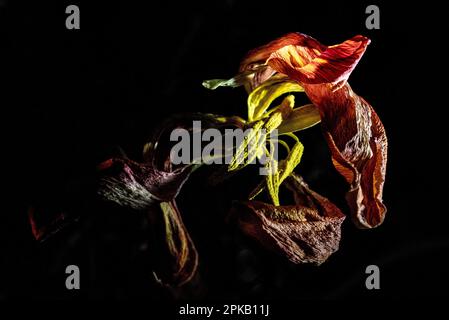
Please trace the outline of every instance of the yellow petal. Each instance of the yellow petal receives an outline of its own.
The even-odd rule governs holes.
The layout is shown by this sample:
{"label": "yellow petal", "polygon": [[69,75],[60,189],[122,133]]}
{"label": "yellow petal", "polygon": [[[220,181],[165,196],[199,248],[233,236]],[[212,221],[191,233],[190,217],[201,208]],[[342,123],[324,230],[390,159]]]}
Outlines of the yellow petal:
{"label": "yellow petal", "polygon": [[295,168],[300,162],[303,154],[304,148],[303,144],[300,142],[298,140],[289,153],[286,159],[283,163],[283,167],[281,171],[282,171],[280,175],[279,182],[280,184],[292,173]]}
{"label": "yellow petal", "polygon": [[243,167],[252,161],[258,154],[258,147],[265,145],[261,139],[265,139],[267,137],[261,134],[261,129],[264,124],[264,121],[257,121],[254,125],[242,142],[238,147],[228,167],[228,171],[233,171],[237,169],[241,169],[243,163]]}
{"label": "yellow petal", "polygon": [[282,123],[278,128],[278,133],[281,134],[290,132],[294,132],[306,129],[311,127],[321,122],[320,114],[317,108],[312,104],[308,104],[294,109],[289,115]]}
{"label": "yellow petal", "polygon": [[279,178],[278,163],[275,159],[271,159],[267,161],[266,166],[268,173],[266,177],[266,184],[268,191],[270,197],[274,205],[278,206],[280,205],[279,198],[279,188],[280,182]]}
{"label": "yellow petal", "polygon": [[253,121],[262,117],[264,112],[268,109],[271,103],[277,98],[283,94],[290,92],[303,92],[304,90],[297,82],[291,81],[287,81],[284,79],[274,79],[266,81],[262,84],[252,91],[248,98],[248,117],[249,121]]}

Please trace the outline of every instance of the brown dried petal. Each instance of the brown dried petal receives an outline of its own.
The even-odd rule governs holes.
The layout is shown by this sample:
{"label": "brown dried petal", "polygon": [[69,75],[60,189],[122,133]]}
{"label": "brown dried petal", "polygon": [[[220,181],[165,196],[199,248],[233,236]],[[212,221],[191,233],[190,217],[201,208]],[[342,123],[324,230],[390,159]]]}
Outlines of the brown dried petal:
{"label": "brown dried petal", "polygon": [[320,112],[323,130],[331,152],[334,166],[347,181],[351,188],[346,197],[355,223],[359,228],[372,228],[381,224],[385,218],[386,208],[382,202],[382,196],[386,170],[387,156],[387,137],[383,126],[379,118],[371,106],[361,97],[354,93],[348,83],[334,92],[329,84],[321,85],[305,85],[305,90],[308,96]]}
{"label": "brown dried petal", "polygon": [[231,217],[235,218],[242,231],[268,248],[283,253],[292,263],[312,263],[318,265],[322,263],[333,253],[338,250],[341,233],[341,225],[345,218],[339,209],[328,200],[309,189],[306,183],[298,176],[293,175],[287,180],[287,184],[294,194],[296,205],[282,206],[277,206],[257,201],[252,201],[235,204],[231,211]]}
{"label": "brown dried petal", "polygon": [[187,166],[179,168],[171,172],[167,172],[154,169],[152,164],[142,163],[138,163],[128,159],[113,158],[103,162],[99,167],[103,175],[100,183],[99,194],[105,199],[116,202],[120,205],[130,207],[134,209],[144,209],[156,202],[169,201],[175,198],[182,186],[189,176],[193,167]]}

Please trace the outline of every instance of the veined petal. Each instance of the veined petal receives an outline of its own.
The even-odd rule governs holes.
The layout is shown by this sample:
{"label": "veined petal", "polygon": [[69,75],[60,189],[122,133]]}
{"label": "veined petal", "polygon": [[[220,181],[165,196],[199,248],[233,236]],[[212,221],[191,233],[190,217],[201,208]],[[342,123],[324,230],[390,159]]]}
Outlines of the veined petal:
{"label": "veined petal", "polygon": [[151,222],[152,234],[153,241],[150,245],[150,251],[153,256],[153,272],[156,279],[164,285],[179,286],[189,281],[194,275],[196,271],[198,263],[198,255],[192,240],[185,227],[175,201],[162,202],[149,208],[149,218]]}
{"label": "veined petal", "polygon": [[327,48],[326,47],[313,38],[301,33],[289,33],[264,45],[249,51],[242,61],[240,65],[239,71],[242,72],[253,69],[261,65],[265,64],[272,53],[280,49],[290,45],[297,46],[304,48],[303,52],[312,58],[318,55]]}
{"label": "veined petal", "polygon": [[[385,176],[387,156],[387,140],[384,128],[377,115],[372,108],[365,100],[354,93],[346,81],[365,51],[371,40],[362,36],[356,36],[340,44],[327,47],[319,44],[316,40],[301,44],[287,41],[278,40],[255,50],[252,56],[258,58],[251,60],[244,59],[243,65],[250,64],[259,59],[266,59],[269,66],[278,72],[298,82],[304,89],[307,95],[319,111],[323,130],[332,154],[332,159],[335,167],[345,178],[351,186],[347,198],[354,220],[359,227],[366,228],[372,228],[382,223],[385,215],[386,209],[382,202],[382,193]],[[270,49],[272,53],[268,55]]]}
{"label": "veined petal", "polygon": [[141,164],[128,159],[113,158],[102,163],[99,167],[100,171],[103,176],[100,181],[100,187],[98,193],[104,198],[123,206],[127,206],[137,210],[144,209],[156,202],[169,201],[175,198],[182,186],[189,176],[194,166],[186,166],[175,170],[171,172],[160,171],[153,168],[152,164]]}
{"label": "veined petal", "polygon": [[375,227],[382,223],[385,217],[386,209],[382,202],[383,187],[385,179],[387,156],[387,137],[381,121],[371,106],[364,99],[353,92],[350,86],[347,84],[335,92],[327,85],[305,85],[306,93],[320,112],[323,130],[330,149],[334,166],[350,185],[350,190],[347,195],[347,199],[355,224],[362,228],[370,228]]}
{"label": "veined petal", "polygon": [[257,157],[258,153],[258,149],[263,146],[266,139],[266,135],[262,135],[262,131],[261,130],[264,125],[264,121],[258,120],[253,126],[239,146],[237,148],[235,153],[228,166],[228,171],[233,171],[239,169],[241,169],[250,163]]}
{"label": "veined petal", "polygon": [[248,97],[248,120],[251,121],[256,120],[263,116],[264,112],[268,109],[271,103],[277,98],[282,95],[286,93],[293,92],[303,92],[304,90],[297,82],[289,80],[281,79],[270,79],[255,89],[251,93]]}
{"label": "veined petal", "polygon": [[235,204],[231,211],[231,217],[236,219],[237,223],[244,233],[253,238],[263,246],[282,254],[294,263],[306,263],[321,264],[333,253],[338,250],[341,233],[341,225],[345,218],[339,209],[328,200],[309,189],[306,183],[299,176],[293,175],[288,179],[289,187],[294,193],[296,205],[284,206],[276,206],[256,201],[252,201]]}
{"label": "veined petal", "polygon": [[43,215],[40,211],[39,213],[39,209],[33,206],[28,208],[28,217],[30,224],[32,233],[36,240],[41,241],[45,241],[47,238],[56,233],[70,223],[78,219],[78,216],[74,217],[70,217],[69,215],[64,212],[50,212],[46,211]]}
{"label": "veined petal", "polygon": [[239,74],[243,74],[252,71],[252,76],[245,83],[245,88],[248,93],[253,91],[254,89],[267,80],[275,76],[283,76],[281,75],[275,75],[277,71],[267,64],[268,59],[272,53],[286,46],[293,45],[301,46],[305,48],[303,51],[305,55],[312,58],[314,57],[326,49],[326,47],[313,38],[304,34],[298,33],[289,33],[265,45],[252,50],[245,56],[240,65]]}
{"label": "veined petal", "polygon": [[344,83],[347,79],[361,58],[370,42],[368,38],[358,35],[340,44],[328,47],[319,54],[314,56],[309,54],[311,49],[310,47],[306,47],[295,45],[291,45],[283,47],[278,50],[273,52],[267,61],[268,65],[275,70],[301,83],[310,84],[330,83],[335,84]]}
{"label": "veined petal", "polygon": [[292,174],[293,171],[300,162],[303,154],[304,148],[303,144],[298,140],[293,147],[285,160],[282,164],[282,168],[280,177],[279,182],[280,184],[288,177]]}

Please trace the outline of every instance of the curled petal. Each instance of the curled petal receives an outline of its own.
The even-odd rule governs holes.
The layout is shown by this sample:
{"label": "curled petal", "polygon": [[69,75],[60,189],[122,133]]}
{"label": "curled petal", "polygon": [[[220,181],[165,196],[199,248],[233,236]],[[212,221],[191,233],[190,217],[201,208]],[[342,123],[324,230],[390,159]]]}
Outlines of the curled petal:
{"label": "curled petal", "polygon": [[[307,48],[303,51],[310,57],[313,57],[317,55],[326,48],[315,39],[306,35],[299,33],[290,33],[273,41],[265,45],[252,50],[245,56],[240,65],[239,74],[250,74],[245,83],[245,89],[249,92],[253,91],[254,89],[267,80],[275,76],[276,70],[269,65],[267,65],[267,61],[272,53],[286,46],[293,45],[298,45]],[[310,47],[310,51],[306,49]]]}
{"label": "curled petal", "polygon": [[235,204],[231,211],[231,217],[235,219],[244,233],[253,238],[266,247],[281,253],[294,263],[304,263],[321,264],[333,253],[338,250],[341,233],[341,225],[345,218],[339,209],[328,200],[309,189],[306,183],[299,176],[293,175],[288,178],[288,186],[294,193],[296,205],[284,206],[276,206],[256,201],[252,201]]}
{"label": "curled petal", "polygon": [[99,168],[103,176],[100,182],[99,194],[104,198],[123,206],[127,206],[137,210],[144,209],[156,202],[169,201],[175,198],[182,186],[189,176],[192,170],[193,166],[187,166],[179,168],[171,172],[160,171],[153,168],[152,164],[141,164],[128,159],[112,158],[100,164]]}
{"label": "curled petal", "polygon": [[175,201],[162,202],[149,208],[149,218],[151,222],[153,241],[151,245],[151,252],[153,256],[153,273],[155,277],[161,284],[173,286],[180,286],[191,280],[194,275],[195,275],[198,263],[198,255],[192,240],[185,227]]}
{"label": "curled petal", "polygon": [[276,71],[287,76],[291,79],[298,81],[311,101],[319,111],[323,130],[332,154],[332,159],[335,167],[345,178],[352,187],[347,195],[347,200],[355,222],[360,228],[370,228],[380,225],[384,219],[386,209],[382,202],[382,193],[385,176],[387,156],[387,139],[382,123],[372,108],[365,100],[354,93],[346,81],[365,51],[371,40],[362,36],[356,36],[338,45],[326,47],[320,44],[315,40],[301,43],[292,41],[292,35],[288,35],[256,50],[252,55],[253,59],[244,59],[243,65],[251,64],[258,59],[266,59],[269,66]]}
{"label": "curled petal", "polygon": [[[269,66],[280,73],[288,75],[288,77],[301,83],[310,84],[328,83],[337,84],[345,82],[361,58],[370,42],[368,38],[358,35],[340,44],[328,47],[317,55],[310,55],[311,48],[297,45],[292,45],[286,46],[272,53],[267,61]],[[322,47],[315,49],[320,50]]]}
{"label": "curled petal", "polygon": [[334,166],[351,186],[346,198],[356,225],[362,228],[370,228],[375,227],[382,223],[385,217],[386,209],[382,202],[383,187],[385,179],[387,156],[387,137],[381,121],[371,106],[361,97],[354,93],[348,83],[340,89],[334,92],[329,85],[305,85],[306,93],[319,110],[321,115],[323,131],[330,149]]}
{"label": "curled petal", "polygon": [[70,217],[67,213],[63,212],[50,212],[46,211],[44,214],[37,212],[40,209],[33,206],[28,208],[28,217],[30,224],[32,233],[35,239],[39,241],[44,241],[52,235],[56,233],[65,227],[70,223],[78,219],[78,217]]}
{"label": "curled petal", "polygon": [[310,58],[312,58],[318,55],[327,48],[326,47],[313,38],[304,34],[298,33],[289,33],[262,46],[252,50],[245,56],[240,65],[239,71],[243,72],[254,69],[258,66],[265,64],[270,57],[272,53],[278,50],[291,45],[294,46],[298,46],[304,48],[302,52]]}
{"label": "curled petal", "polygon": [[277,79],[270,79],[262,84],[249,94],[248,99],[248,120],[251,121],[258,119],[262,117],[264,113],[269,107],[274,100],[284,94],[290,92],[303,92],[304,90],[297,82]]}

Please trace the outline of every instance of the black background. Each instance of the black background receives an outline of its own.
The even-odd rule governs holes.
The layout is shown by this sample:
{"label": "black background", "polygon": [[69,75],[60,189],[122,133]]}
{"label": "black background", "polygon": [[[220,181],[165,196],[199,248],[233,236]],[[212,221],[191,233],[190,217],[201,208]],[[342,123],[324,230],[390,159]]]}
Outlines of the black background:
{"label": "black background", "polygon": [[[74,2],[81,9],[81,30],[66,30],[66,3],[52,4],[0,1],[2,131],[4,208],[1,213],[0,299],[161,299],[226,300],[367,299],[433,297],[447,296],[449,281],[447,255],[449,244],[445,203],[446,179],[444,110],[447,103],[438,97],[447,90],[445,77],[446,59],[443,9],[429,2],[426,7],[405,3],[393,5],[377,2],[381,13],[381,30],[366,30],[365,25],[367,3],[280,1],[270,2],[226,0],[205,2],[189,1],[181,3],[151,1],[147,4]],[[166,291],[153,284],[144,247],[146,237],[143,217],[136,213],[98,202],[93,191],[95,166],[115,154],[118,146],[124,149],[130,158],[140,160],[142,147],[156,125],[172,113],[193,111],[246,116],[246,93],[241,89],[206,90],[200,85],[203,79],[233,77],[243,56],[248,50],[291,31],[306,33],[329,45],[341,42],[357,34],[367,35],[373,41],[349,80],[353,89],[373,105],[385,125],[389,140],[389,158],[384,200],[389,210],[384,225],[372,230],[357,230],[348,218],[344,223],[340,250],[320,267],[292,265],[279,256],[265,251],[224,221],[232,199],[243,199],[257,182],[250,173],[242,173],[242,180],[232,180],[214,189],[206,184],[207,169],[199,171],[188,181],[178,198],[179,208],[200,255],[199,274],[191,284],[179,290]],[[331,165],[325,143],[318,127],[299,134],[305,146],[304,159],[298,169],[313,188],[347,210],[342,200],[346,186]],[[64,211],[82,215],[80,220],[42,244],[33,239],[27,219],[27,209],[32,204],[43,213]],[[81,268],[81,291],[65,290],[65,266],[75,264]],[[381,290],[365,290],[365,267],[371,264],[379,265],[381,272]]]}

